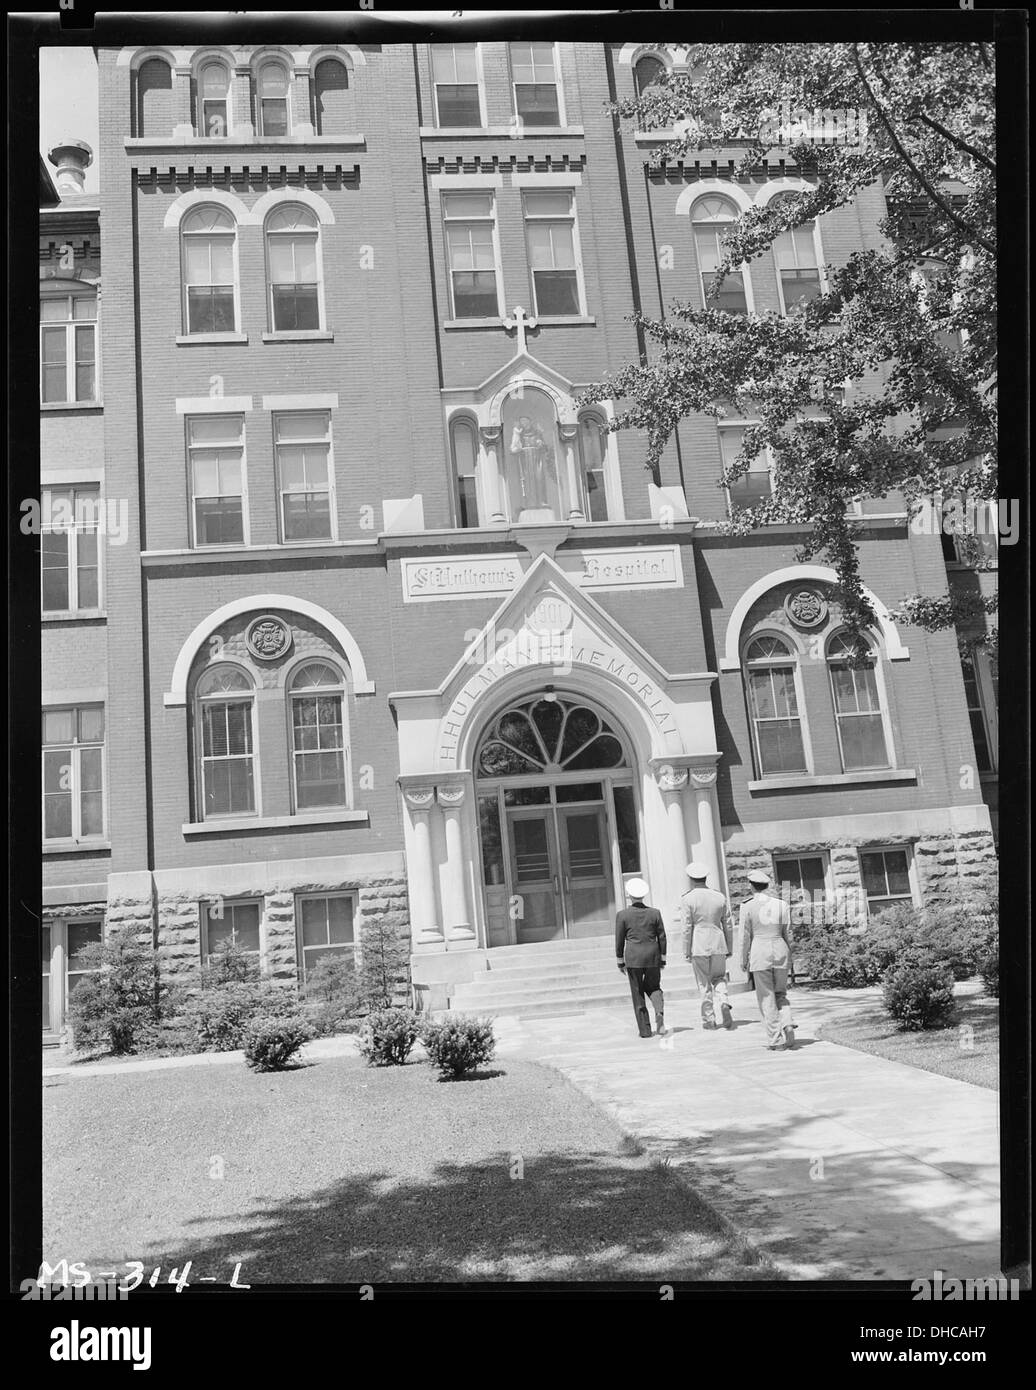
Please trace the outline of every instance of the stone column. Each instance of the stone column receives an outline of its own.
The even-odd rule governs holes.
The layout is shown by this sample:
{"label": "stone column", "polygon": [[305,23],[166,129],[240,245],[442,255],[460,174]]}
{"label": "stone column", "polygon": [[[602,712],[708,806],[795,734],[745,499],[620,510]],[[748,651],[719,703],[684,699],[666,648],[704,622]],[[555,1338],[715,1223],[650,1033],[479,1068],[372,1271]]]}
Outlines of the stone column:
{"label": "stone column", "polygon": [[410,813],[413,827],[412,848],[408,870],[410,914],[412,939],[415,946],[443,945],[444,940],[443,932],[437,921],[437,899],[431,840],[430,816],[435,804],[434,788],[428,787],[405,788],[403,794]]}
{"label": "stone column", "polygon": [[292,117],[290,129],[293,134],[305,137],[313,137],[314,131],[311,108],[310,83],[310,74],[307,66],[297,66],[293,68],[290,94]]}
{"label": "stone column", "polygon": [[443,900],[443,924],[448,942],[475,942],[475,932],[471,924],[467,897],[461,823],[461,807],[465,798],[466,786],[461,783],[439,785],[436,791],[437,800],[442,810],[445,827],[446,856]]}
{"label": "stone column", "polygon": [[671,852],[674,856],[681,875],[688,860],[683,801],[683,791],[688,781],[688,773],[686,768],[664,763],[655,768],[655,777],[662,794],[670,829]]}
{"label": "stone column", "polygon": [[499,459],[502,427],[498,425],[479,429],[481,448],[480,469],[482,476],[482,491],[490,525],[506,524],[506,513],[503,501],[504,480],[501,476]]}
{"label": "stone column", "polygon": [[559,433],[565,457],[565,487],[567,495],[567,520],[572,521],[581,521],[585,519],[576,461],[576,439],[578,426],[574,424],[559,424]]}
{"label": "stone column", "polygon": [[228,117],[230,128],[228,133],[236,137],[253,137],[255,129],[252,117],[251,92],[251,69],[246,65],[239,65],[234,68],[228,100]]}
{"label": "stone column", "polygon": [[194,133],[191,105],[191,66],[175,66],[173,70],[173,90],[174,118],[173,139],[191,139]]}
{"label": "stone column", "polygon": [[701,859],[709,868],[710,884],[720,891],[727,892],[722,855],[720,848],[718,829],[718,818],[714,804],[717,773],[715,768],[690,768],[690,781],[693,789]]}

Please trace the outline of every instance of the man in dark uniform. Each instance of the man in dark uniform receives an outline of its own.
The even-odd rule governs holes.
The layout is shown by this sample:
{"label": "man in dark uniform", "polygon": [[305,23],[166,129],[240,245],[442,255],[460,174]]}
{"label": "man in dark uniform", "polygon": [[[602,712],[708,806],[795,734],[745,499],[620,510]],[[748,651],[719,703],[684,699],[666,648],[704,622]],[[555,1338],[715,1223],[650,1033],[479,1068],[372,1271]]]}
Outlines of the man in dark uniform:
{"label": "man in dark uniform", "polygon": [[641,1038],[650,1038],[652,1033],[645,995],[650,997],[655,1016],[657,1035],[665,1035],[664,1016],[664,999],[661,987],[661,970],[665,967],[667,942],[662,916],[657,909],[645,906],[644,899],[650,889],[642,879],[631,879],[625,887],[631,905],[618,913],[616,920],[616,952],[619,970],[627,974],[638,1028]]}

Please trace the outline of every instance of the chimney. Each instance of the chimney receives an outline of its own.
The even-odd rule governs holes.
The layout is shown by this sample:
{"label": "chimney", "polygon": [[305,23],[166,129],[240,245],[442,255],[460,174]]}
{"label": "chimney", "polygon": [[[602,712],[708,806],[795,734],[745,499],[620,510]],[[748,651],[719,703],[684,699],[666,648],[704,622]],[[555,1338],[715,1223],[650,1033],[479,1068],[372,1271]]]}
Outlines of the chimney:
{"label": "chimney", "polygon": [[93,152],[90,146],[84,142],[73,139],[65,139],[58,142],[48,153],[48,160],[57,169],[56,186],[59,194],[63,195],[83,193],[85,186],[85,170],[93,161]]}

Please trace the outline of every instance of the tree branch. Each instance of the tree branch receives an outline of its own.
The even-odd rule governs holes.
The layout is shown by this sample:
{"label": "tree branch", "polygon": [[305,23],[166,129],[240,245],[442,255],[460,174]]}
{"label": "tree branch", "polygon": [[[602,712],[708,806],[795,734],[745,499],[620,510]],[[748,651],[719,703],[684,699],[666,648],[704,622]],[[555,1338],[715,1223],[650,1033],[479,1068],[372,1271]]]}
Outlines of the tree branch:
{"label": "tree branch", "polygon": [[919,119],[930,128],[947,140],[987,167],[991,172],[996,173],[996,165],[994,161],[961,137],[956,135],[936,120],[922,113],[918,113]]}
{"label": "tree branch", "polygon": [[996,254],[995,247],[959,216],[923,175],[903,146],[883,108],[875,95],[863,69],[856,43],[850,46],[859,78],[897,153],[928,195],[950,220],[975,243],[992,255]]}

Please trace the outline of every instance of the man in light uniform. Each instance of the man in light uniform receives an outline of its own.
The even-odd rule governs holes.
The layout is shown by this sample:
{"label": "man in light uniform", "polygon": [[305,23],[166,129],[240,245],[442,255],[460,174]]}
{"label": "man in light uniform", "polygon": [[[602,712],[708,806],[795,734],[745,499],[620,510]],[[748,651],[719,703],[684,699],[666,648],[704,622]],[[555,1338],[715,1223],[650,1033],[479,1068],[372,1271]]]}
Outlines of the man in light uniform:
{"label": "man in light uniform", "polygon": [[723,893],[707,887],[708,866],[697,861],[686,866],[692,887],[684,896],[686,920],[685,955],[692,962],[699,987],[703,994],[701,1010],[704,1030],[716,1030],[715,1000],[719,1000],[723,1027],[733,1029],[733,1020],[727,993],[727,959],[732,953],[732,934],[729,905]]}
{"label": "man in light uniform", "polygon": [[788,978],[792,967],[791,946],[791,913],[786,902],[769,892],[770,878],[764,871],[754,870],[746,875],[755,895],[740,908],[741,965],[753,978],[759,1007],[766,1030],[768,1049],[774,1051],[795,1049],[794,1023],[787,997]]}

